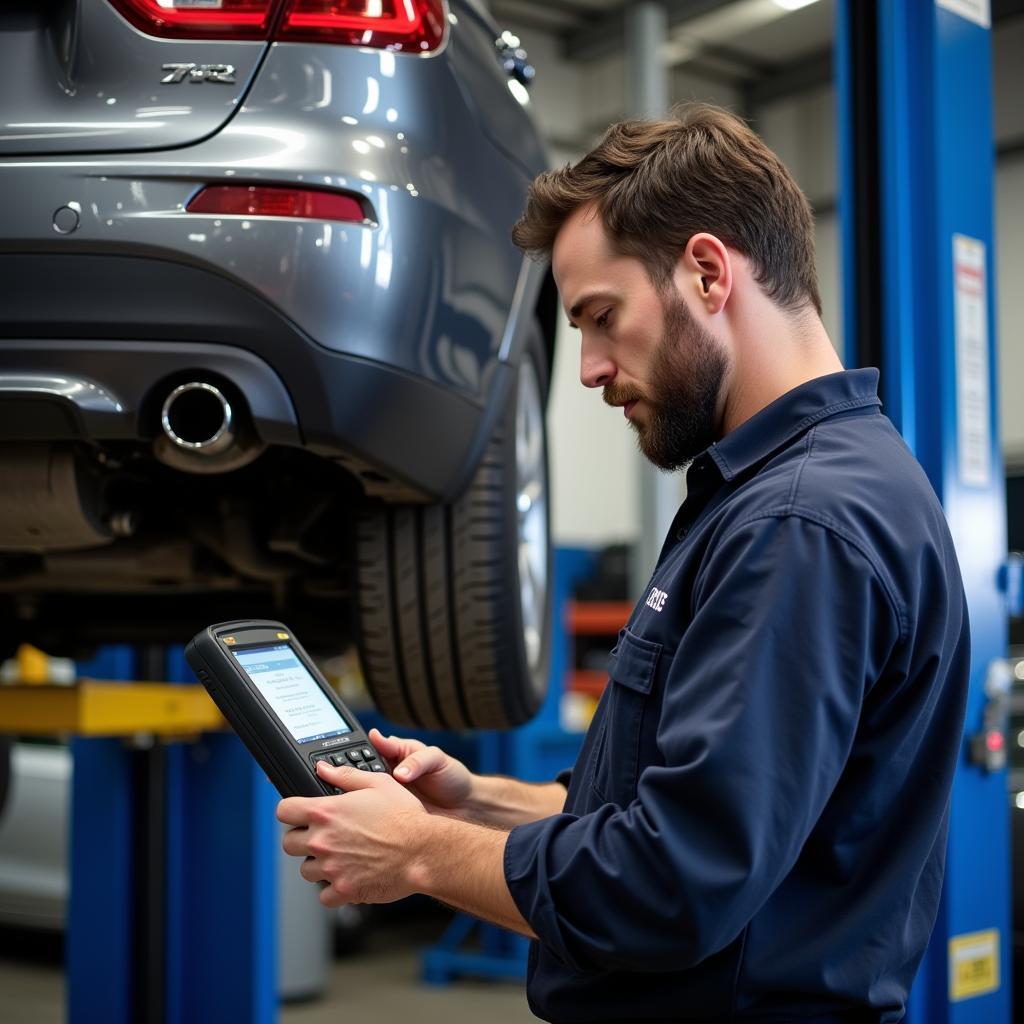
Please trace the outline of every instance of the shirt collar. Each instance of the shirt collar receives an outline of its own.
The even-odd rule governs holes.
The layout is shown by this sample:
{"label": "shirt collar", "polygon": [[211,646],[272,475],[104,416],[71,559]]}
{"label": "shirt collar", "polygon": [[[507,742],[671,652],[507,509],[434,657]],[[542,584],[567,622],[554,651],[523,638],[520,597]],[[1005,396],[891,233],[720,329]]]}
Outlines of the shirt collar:
{"label": "shirt collar", "polygon": [[783,446],[817,422],[843,411],[882,405],[877,393],[878,369],[865,368],[835,373],[813,379],[791,390],[761,410],[708,449],[706,453],[716,464],[724,480],[729,481]]}

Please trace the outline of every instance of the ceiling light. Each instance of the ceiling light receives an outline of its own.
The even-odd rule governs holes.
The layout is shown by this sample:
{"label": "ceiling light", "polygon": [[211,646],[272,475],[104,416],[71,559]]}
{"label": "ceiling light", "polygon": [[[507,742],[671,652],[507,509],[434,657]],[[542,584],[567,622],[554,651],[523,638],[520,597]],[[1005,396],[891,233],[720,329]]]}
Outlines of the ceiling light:
{"label": "ceiling light", "polygon": [[776,5],[786,11],[794,11],[810,5],[812,3],[817,2],[817,0],[772,0]]}

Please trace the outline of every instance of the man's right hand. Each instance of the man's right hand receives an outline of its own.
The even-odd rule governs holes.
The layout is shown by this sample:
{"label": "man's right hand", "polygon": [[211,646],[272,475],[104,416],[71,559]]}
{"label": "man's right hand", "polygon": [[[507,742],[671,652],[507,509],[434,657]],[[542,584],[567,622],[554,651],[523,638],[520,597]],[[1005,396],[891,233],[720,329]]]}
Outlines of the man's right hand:
{"label": "man's right hand", "polygon": [[474,774],[461,762],[434,746],[428,746],[417,740],[383,736],[378,729],[371,729],[369,738],[378,751],[390,764],[395,779],[410,789],[430,812],[504,829],[562,812],[567,790],[559,783],[526,783],[502,776]]}
{"label": "man's right hand", "polygon": [[464,819],[468,818],[475,776],[463,763],[435,746],[428,746],[417,740],[383,735],[378,729],[371,729],[369,735],[372,744],[391,766],[394,777],[418,796],[430,811]]}

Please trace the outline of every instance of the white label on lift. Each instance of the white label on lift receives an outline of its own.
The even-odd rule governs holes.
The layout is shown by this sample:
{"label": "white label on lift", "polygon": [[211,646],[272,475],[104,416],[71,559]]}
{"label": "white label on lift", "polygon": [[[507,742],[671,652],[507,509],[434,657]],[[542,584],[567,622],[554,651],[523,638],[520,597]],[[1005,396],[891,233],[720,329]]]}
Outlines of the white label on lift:
{"label": "white label on lift", "polygon": [[958,15],[987,29],[991,26],[990,5],[990,0],[936,0],[937,6],[947,9]]}
{"label": "white label on lift", "polygon": [[986,250],[983,242],[958,234],[953,236],[953,267],[954,273],[958,448],[959,476],[963,484],[984,487],[990,483],[991,469],[991,407],[989,383],[989,365]]}

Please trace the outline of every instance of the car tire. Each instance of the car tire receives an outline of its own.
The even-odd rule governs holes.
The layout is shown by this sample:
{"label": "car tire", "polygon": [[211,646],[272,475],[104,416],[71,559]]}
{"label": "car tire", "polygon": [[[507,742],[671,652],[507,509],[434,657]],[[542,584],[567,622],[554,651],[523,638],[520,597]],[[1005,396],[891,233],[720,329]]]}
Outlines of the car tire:
{"label": "car tire", "polygon": [[507,728],[523,723],[538,710],[547,685],[551,602],[551,564],[546,427],[544,417],[548,385],[547,359],[539,329],[535,329],[520,362],[512,395],[466,492],[451,504],[382,506],[362,518],[358,530],[356,610],[360,657],[369,692],[381,713],[397,725],[440,729]]}

